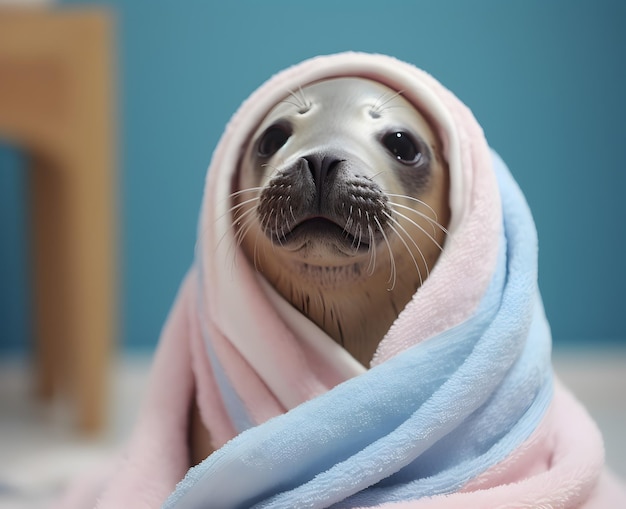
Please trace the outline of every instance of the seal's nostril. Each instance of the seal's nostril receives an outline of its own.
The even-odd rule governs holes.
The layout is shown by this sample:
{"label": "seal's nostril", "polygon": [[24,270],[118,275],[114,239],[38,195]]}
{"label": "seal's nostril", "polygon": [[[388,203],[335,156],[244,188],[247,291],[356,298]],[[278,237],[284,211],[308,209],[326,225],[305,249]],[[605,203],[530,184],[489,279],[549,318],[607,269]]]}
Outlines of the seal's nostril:
{"label": "seal's nostril", "polygon": [[312,154],[302,158],[306,161],[306,163],[318,190],[323,186],[328,177],[343,160],[333,155],[319,154]]}
{"label": "seal's nostril", "polygon": [[327,171],[327,173],[329,173],[335,170],[335,169],[340,163],[344,161],[345,160],[339,159],[333,159],[328,166]]}

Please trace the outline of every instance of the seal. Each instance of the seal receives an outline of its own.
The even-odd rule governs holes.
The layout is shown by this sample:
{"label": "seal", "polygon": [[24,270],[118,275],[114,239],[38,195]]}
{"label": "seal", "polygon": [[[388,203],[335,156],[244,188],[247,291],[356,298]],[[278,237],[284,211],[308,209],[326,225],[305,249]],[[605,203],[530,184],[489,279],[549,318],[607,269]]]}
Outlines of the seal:
{"label": "seal", "polygon": [[[449,171],[442,152],[442,144],[426,117],[399,92],[373,80],[357,77],[338,77],[312,83],[288,94],[268,111],[243,148],[230,199],[236,245],[276,291],[350,353],[361,364],[368,366],[380,342],[402,310],[428,277],[444,247],[450,215],[449,199]],[[190,458],[193,466],[212,452],[209,433],[202,422],[198,406],[194,402],[190,415]]]}
{"label": "seal", "polygon": [[449,173],[442,154],[441,143],[428,121],[401,93],[373,80],[354,77],[339,77],[312,83],[287,96],[266,114],[244,149],[232,194],[234,225],[238,244],[259,273],[288,301],[352,354],[363,365],[368,366],[379,343],[399,314],[428,276],[443,249],[450,212],[448,201]]}

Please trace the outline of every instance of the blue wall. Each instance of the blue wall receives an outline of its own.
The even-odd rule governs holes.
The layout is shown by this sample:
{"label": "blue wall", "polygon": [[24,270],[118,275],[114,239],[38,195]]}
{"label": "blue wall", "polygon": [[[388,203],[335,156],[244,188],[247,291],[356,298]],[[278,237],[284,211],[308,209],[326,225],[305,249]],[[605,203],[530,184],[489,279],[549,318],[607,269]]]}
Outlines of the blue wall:
{"label": "blue wall", "polygon": [[[535,215],[540,237],[540,284],[556,342],[626,342],[625,271],[622,264],[626,245],[623,205],[626,171],[622,149],[626,127],[626,68],[626,3],[619,0],[505,1],[401,1],[391,2],[320,0],[308,3],[288,1],[156,2],[113,0],[106,2],[61,2],[68,5],[96,3],[110,6],[118,16],[122,218],[122,335],[128,348],[153,347],[182,276],[192,260],[196,223],[205,170],[223,127],[242,100],[274,72],[310,56],[351,49],[392,54],[428,70],[470,106],[481,123],[492,146],[504,157],[524,190]],[[3,347],[11,343],[6,303],[21,290],[1,281],[0,335]],[[0,260],[2,278],[13,255],[4,242],[12,237],[2,222]]]}
{"label": "blue wall", "polygon": [[25,156],[16,148],[0,143],[0,351],[23,349],[30,342],[31,330],[29,324],[29,308],[30,286],[28,277],[28,242],[24,234],[28,227],[27,207],[25,206],[27,187],[27,176],[24,170],[26,162]]}

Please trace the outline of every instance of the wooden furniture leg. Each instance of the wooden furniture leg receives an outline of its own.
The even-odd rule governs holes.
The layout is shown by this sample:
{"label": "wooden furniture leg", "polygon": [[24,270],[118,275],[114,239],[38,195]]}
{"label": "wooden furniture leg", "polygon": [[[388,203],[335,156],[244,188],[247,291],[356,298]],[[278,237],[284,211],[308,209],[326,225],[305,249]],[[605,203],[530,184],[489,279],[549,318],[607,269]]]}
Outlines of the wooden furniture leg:
{"label": "wooden furniture leg", "polygon": [[31,155],[30,180],[33,234],[35,332],[37,347],[38,392],[45,397],[51,397],[61,389],[67,390],[75,403],[79,425],[84,431],[96,431],[103,425],[109,361],[117,331],[116,308],[116,222],[113,75],[113,23],[109,13],[100,9],[21,9],[0,7],[0,136],[20,146]]}

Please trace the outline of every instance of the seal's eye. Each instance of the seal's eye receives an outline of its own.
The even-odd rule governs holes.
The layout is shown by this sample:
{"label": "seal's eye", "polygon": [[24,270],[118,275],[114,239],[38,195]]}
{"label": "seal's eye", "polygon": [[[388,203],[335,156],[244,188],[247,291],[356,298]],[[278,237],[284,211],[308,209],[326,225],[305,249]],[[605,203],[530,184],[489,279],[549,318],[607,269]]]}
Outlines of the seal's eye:
{"label": "seal's eye", "polygon": [[291,135],[291,130],[286,126],[277,124],[269,127],[263,134],[260,139],[257,150],[259,156],[266,158],[270,157],[276,153],[287,141]]}
{"label": "seal's eye", "polygon": [[412,137],[412,136],[405,132],[400,131],[386,134],[382,139],[382,143],[391,154],[399,161],[406,164],[412,164],[417,162],[422,157],[417,144]]}

